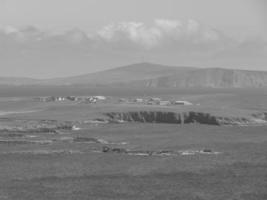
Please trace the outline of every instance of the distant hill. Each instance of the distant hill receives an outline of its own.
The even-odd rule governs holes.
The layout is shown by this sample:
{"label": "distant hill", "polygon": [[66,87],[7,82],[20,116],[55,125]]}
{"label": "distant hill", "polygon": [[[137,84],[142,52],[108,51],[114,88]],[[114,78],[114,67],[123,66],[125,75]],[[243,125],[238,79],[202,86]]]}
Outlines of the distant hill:
{"label": "distant hill", "polygon": [[0,85],[11,85],[9,86],[16,85],[18,86],[23,85],[34,85],[39,83],[39,80],[35,79],[20,77],[0,77]]}
{"label": "distant hill", "polygon": [[181,73],[175,73],[171,75],[163,76],[157,78],[135,82],[130,83],[130,85],[143,86],[155,87],[176,88],[267,88],[267,72],[263,71],[257,71],[235,70],[231,69],[211,68],[206,69],[197,69],[185,71]]}
{"label": "distant hill", "polygon": [[81,84],[100,85],[113,84],[117,85],[118,84],[122,85],[127,84],[131,84],[132,82],[136,82],[149,80],[160,79],[161,77],[170,76],[174,74],[182,73],[196,69],[189,67],[174,67],[156,64],[148,63],[140,63],[138,64],[134,64],[125,66],[94,73],[84,75],[65,78],[61,78],[55,79],[45,80],[44,83],[49,84],[62,84],[66,85],[67,84],[71,85],[76,84]]}
{"label": "distant hill", "polygon": [[103,71],[79,76],[41,80],[22,78],[0,78],[0,84],[27,85],[88,85],[92,86],[103,85],[111,86],[140,87],[167,88],[267,88],[267,72],[263,71],[254,71],[240,70],[216,68],[205,68],[183,67],[178,67],[147,63],[138,63],[140,64],[135,64]]}

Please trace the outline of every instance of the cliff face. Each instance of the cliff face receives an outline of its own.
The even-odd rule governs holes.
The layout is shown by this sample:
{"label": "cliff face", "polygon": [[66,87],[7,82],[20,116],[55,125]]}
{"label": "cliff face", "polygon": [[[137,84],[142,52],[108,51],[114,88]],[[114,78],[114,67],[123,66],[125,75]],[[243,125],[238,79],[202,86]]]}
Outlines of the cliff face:
{"label": "cliff face", "polygon": [[122,121],[130,122],[153,123],[157,123],[180,124],[189,124],[194,123],[212,125],[238,125],[242,126],[247,125],[267,125],[267,115],[266,113],[259,115],[252,116],[247,118],[240,117],[222,117],[214,116],[208,113],[194,112],[189,112],[177,113],[173,112],[151,111],[137,111],[133,112],[122,112],[124,113],[117,112],[105,113],[106,116],[108,116],[111,122]]}
{"label": "cliff face", "polygon": [[199,70],[194,70],[173,74],[168,76],[164,76],[152,79],[129,83],[130,86],[132,84],[137,86],[156,87],[179,88],[193,88],[197,87],[208,88],[263,88],[267,87],[267,72],[248,71],[242,70],[218,69],[197,69]]}

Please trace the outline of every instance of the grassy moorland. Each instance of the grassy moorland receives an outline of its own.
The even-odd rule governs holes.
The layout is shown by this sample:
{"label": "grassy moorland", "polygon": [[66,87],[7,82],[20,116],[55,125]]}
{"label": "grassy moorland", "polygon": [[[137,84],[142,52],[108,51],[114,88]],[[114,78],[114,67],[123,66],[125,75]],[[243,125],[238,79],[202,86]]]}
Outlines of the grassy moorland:
{"label": "grassy moorland", "polygon": [[[55,199],[74,200],[139,199],[150,200],[154,199],[209,200],[267,200],[267,126],[218,126],[195,124],[179,125],[175,124],[141,123],[104,124],[87,122],[94,118],[103,117],[102,113],[107,111],[148,110],[172,110],[183,111],[187,108],[137,106],[133,105],[122,105],[114,103],[92,105],[88,104],[63,103],[57,102],[46,103],[33,101],[31,97],[2,97],[0,101],[0,123],[1,127],[0,136],[0,200],[42,200]],[[222,115],[245,115],[257,112],[267,112],[266,91],[210,92],[203,93],[195,92],[178,94],[171,92],[167,94],[159,93],[162,98],[183,98],[201,106],[191,106],[192,110],[211,112]],[[103,146],[134,151],[168,151],[176,153],[171,155],[133,155],[117,152],[102,153]],[[197,151],[208,149],[213,153],[201,154],[203,153],[183,154],[178,152]],[[74,130],[68,127],[73,124],[82,129]]]}

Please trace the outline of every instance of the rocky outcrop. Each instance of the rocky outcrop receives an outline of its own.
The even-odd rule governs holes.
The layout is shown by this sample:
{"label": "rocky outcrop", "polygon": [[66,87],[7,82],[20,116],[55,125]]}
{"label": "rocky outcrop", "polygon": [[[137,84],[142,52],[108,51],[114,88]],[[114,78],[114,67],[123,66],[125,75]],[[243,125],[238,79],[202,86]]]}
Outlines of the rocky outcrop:
{"label": "rocky outcrop", "polygon": [[207,155],[217,155],[222,153],[220,152],[214,151],[210,149],[196,150],[191,149],[187,150],[181,150],[177,151],[173,150],[132,150],[121,148],[114,148],[106,146],[103,146],[102,149],[102,153],[112,153],[125,154],[133,156],[177,156],[181,155],[183,156],[188,155],[192,156],[193,155],[200,155],[198,154]]}
{"label": "rocky outcrop", "polygon": [[0,134],[5,133],[57,133],[57,131],[70,130],[72,130],[73,126],[73,122],[67,121],[59,122],[61,121],[53,120],[36,120],[32,119],[30,120],[18,119],[4,118],[0,118]]}
{"label": "rocky outcrop", "polygon": [[252,125],[263,125],[267,124],[267,113],[259,116],[253,116],[245,118],[246,117],[226,117],[214,116],[208,113],[196,112],[190,111],[192,112],[186,112],[178,113],[174,112],[154,111],[133,111],[131,112],[115,112],[105,113],[105,115],[109,117],[110,122],[130,122],[153,123],[157,123],[180,124],[189,124],[194,123],[212,125],[237,125],[241,126]]}

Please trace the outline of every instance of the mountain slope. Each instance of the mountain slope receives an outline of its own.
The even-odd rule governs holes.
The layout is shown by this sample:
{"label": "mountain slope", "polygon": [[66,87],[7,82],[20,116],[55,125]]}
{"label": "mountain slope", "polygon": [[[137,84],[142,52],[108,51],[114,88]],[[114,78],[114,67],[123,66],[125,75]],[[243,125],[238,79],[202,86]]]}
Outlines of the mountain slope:
{"label": "mountain slope", "polygon": [[103,85],[109,84],[130,83],[136,81],[140,81],[147,80],[156,79],[160,78],[164,76],[170,76],[174,74],[187,72],[196,69],[191,67],[174,67],[156,64],[148,63],[140,63],[126,66],[94,73],[84,75],[65,78],[62,78],[46,80],[42,83],[49,84],[70,84],[68,85],[77,84]]}
{"label": "mountain slope", "polygon": [[210,68],[202,69],[190,67],[173,67],[149,63],[140,63],[117,68],[95,73],[80,76],[50,80],[45,84],[68,84],[105,85],[117,85],[131,87],[152,87],[156,88],[160,87],[167,88],[194,88],[198,87],[205,88],[258,88],[267,87],[267,72],[228,69],[216,68]]}
{"label": "mountain slope", "polygon": [[41,80],[22,78],[0,78],[0,85],[80,85],[95,86],[99,85],[112,86],[137,87],[169,88],[267,88],[267,71],[252,71],[228,69],[216,68],[205,68],[181,67],[174,67],[148,63],[138,63],[140,64],[135,64],[103,71],[79,76]]}

